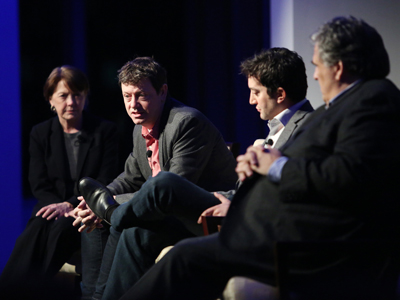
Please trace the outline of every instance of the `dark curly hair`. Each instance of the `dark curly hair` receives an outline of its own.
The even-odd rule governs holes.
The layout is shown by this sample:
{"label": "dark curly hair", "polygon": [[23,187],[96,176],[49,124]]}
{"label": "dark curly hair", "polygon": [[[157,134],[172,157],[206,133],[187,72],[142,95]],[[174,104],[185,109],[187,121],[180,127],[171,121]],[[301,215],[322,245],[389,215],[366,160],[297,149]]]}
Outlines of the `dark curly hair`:
{"label": "dark curly hair", "polygon": [[298,102],[304,99],[306,95],[308,86],[307,83],[307,77],[304,63],[301,57],[296,52],[283,48],[269,48],[240,63],[241,73],[248,77],[255,77],[261,84],[267,88],[267,92],[270,96],[274,95],[279,87],[284,89],[289,99],[294,103]]}

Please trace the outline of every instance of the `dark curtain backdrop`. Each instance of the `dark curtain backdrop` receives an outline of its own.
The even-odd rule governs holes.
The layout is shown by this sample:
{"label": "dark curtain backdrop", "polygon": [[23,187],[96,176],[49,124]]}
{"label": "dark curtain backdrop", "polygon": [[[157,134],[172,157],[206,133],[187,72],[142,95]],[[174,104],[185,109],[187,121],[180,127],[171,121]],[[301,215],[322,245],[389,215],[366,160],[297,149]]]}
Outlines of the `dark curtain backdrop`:
{"label": "dark curtain backdrop", "polygon": [[239,65],[242,60],[269,46],[269,0],[224,1],[196,0],[110,1],[88,0],[36,1],[20,0],[21,84],[21,98],[24,196],[30,198],[30,190],[27,182],[29,133],[32,126],[53,116],[42,96],[43,84],[54,67],[69,64],[81,68],[88,76],[91,87],[88,109],[94,113],[117,123],[120,136],[121,171],[126,157],[131,149],[133,123],[126,114],[116,77],[118,69],[127,61],[139,56],[152,56],[167,69],[170,93],[175,98],[202,111],[219,129],[226,140],[241,143],[241,153],[256,139],[266,137],[266,127],[254,107],[248,104],[249,93],[246,78],[239,74]]}

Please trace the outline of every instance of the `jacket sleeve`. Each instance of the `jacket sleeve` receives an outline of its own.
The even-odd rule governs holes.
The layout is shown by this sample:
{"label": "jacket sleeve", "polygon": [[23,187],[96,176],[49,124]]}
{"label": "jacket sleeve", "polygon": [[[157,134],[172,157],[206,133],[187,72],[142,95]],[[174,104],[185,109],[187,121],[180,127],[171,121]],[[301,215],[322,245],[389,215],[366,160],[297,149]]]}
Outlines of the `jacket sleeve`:
{"label": "jacket sleeve", "polygon": [[147,159],[143,162],[139,162],[137,155],[138,150],[134,148],[141,145],[137,145],[139,141],[137,137],[141,138],[139,126],[135,126],[133,134],[133,150],[130,154],[126,160],[123,172],[108,185],[108,187],[113,194],[117,196],[116,200],[120,203],[125,202],[131,198],[135,192],[139,190],[142,185],[146,180],[145,176],[142,171],[143,166],[140,164],[147,163]]}
{"label": "jacket sleeve", "polygon": [[[181,176],[196,184],[197,184],[200,177],[210,160],[212,154],[216,153],[213,148],[217,144],[217,139],[222,139],[215,128],[210,122],[206,122],[203,118],[195,117],[189,115],[184,117],[174,131],[170,145],[166,145],[171,148],[168,161],[164,162],[164,169]],[[228,151],[225,145],[223,150]]]}
{"label": "jacket sleeve", "polygon": [[42,141],[43,137],[41,137],[35,126],[31,132],[30,137],[29,154],[30,152],[29,175],[29,179],[33,195],[39,202],[42,207],[54,203],[63,202],[64,200],[54,184],[53,185],[51,181],[48,172],[48,168],[46,164],[45,155],[45,142]]}

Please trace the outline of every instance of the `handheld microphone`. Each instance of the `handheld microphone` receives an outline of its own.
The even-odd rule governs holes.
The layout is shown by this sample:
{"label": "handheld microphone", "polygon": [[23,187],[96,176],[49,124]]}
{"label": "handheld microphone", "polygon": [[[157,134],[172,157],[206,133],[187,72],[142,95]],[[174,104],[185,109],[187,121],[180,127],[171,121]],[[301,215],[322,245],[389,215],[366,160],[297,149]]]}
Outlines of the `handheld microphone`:
{"label": "handheld microphone", "polygon": [[268,139],[268,140],[266,144],[272,146],[273,144],[274,143],[272,139]]}
{"label": "handheld microphone", "polygon": [[146,155],[149,159],[152,155],[152,151],[151,150],[148,150],[146,151]]}

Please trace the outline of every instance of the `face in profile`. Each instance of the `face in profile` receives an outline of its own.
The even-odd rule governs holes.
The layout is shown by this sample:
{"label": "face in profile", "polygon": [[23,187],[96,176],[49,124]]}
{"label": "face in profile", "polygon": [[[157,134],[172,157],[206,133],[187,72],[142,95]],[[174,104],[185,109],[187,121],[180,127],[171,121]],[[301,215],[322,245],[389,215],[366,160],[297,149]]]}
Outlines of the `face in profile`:
{"label": "face in profile", "polygon": [[168,88],[166,84],[163,85],[159,93],[155,90],[149,79],[145,78],[135,85],[122,83],[121,86],[125,107],[128,114],[136,125],[141,125],[149,129],[152,129],[162,112],[166,98]]}
{"label": "face in profile", "polygon": [[277,98],[269,96],[267,92],[267,88],[260,83],[257,79],[253,77],[248,77],[248,86],[250,90],[250,94],[249,103],[252,105],[256,105],[256,109],[260,114],[260,118],[263,120],[270,120],[274,118],[278,113],[278,107]]}
{"label": "face in profile", "polygon": [[85,104],[86,96],[84,93],[76,93],[72,92],[64,80],[60,80],[57,85],[52,96],[51,96],[49,100],[50,104],[54,107],[60,121],[72,121],[77,120],[81,117],[83,109]]}
{"label": "face in profile", "polygon": [[314,76],[313,74],[314,79],[318,81],[319,83],[323,99],[326,104],[328,104],[330,100],[336,96],[338,92],[337,89],[337,80],[335,80],[336,72],[336,66],[328,66],[321,60],[317,44],[316,44],[314,48],[314,52],[312,62],[315,67]]}

